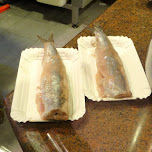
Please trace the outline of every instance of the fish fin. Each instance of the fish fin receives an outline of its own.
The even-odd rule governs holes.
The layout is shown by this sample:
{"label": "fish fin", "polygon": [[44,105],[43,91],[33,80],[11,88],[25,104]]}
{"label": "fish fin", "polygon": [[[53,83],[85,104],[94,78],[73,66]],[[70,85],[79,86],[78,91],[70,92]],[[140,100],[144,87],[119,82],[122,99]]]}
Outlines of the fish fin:
{"label": "fish fin", "polygon": [[101,28],[100,24],[98,23],[100,22],[96,22],[94,25],[94,27],[98,27],[99,28],[100,27]]}
{"label": "fish fin", "polygon": [[38,35],[37,36],[42,43],[47,43],[48,41],[47,40],[43,38]]}
{"label": "fish fin", "polygon": [[47,40],[43,38],[38,35],[37,36],[42,43],[43,43],[44,47],[44,55],[42,61],[42,65],[44,63],[44,59],[47,54],[46,43],[48,43],[48,41]]}
{"label": "fish fin", "polygon": [[52,42],[54,45],[53,33],[51,33],[48,39],[48,42]]}
{"label": "fish fin", "polygon": [[49,40],[47,40],[43,38],[38,35],[37,36],[42,43],[50,43],[54,44],[53,35],[53,33],[51,33],[48,39]]}
{"label": "fish fin", "polygon": [[94,27],[95,31],[99,32],[99,31],[105,35],[105,34],[100,24],[98,22],[94,24]]}

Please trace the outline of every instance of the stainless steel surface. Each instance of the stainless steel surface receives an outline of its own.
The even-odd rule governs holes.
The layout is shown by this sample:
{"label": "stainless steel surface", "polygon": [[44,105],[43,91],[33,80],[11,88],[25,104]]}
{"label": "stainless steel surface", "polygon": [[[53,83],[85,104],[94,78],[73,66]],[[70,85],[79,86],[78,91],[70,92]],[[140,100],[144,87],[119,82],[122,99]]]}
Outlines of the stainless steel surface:
{"label": "stainless steel surface", "polygon": [[76,29],[72,28],[70,12],[67,9],[50,6],[38,3],[34,0],[16,0],[12,2],[10,9],[0,14],[0,151],[5,151],[6,149],[12,152],[22,152],[22,150],[6,117],[5,117],[2,109],[1,100],[9,93],[14,89],[17,72],[21,51],[26,48],[33,47],[43,47],[41,43],[36,36],[38,34],[47,38],[51,31],[53,31],[55,40],[56,47],[62,47],[72,39],[76,35],[83,29],[100,14],[109,7],[106,5],[102,5],[104,6],[99,5],[99,0],[95,4],[91,5],[80,14],[79,19],[80,26]]}
{"label": "stainless steel surface", "polygon": [[[73,25],[77,25],[78,24],[79,14],[80,4],[75,2],[78,0],[72,0],[72,23]],[[79,2],[80,2],[80,1],[79,0]]]}
{"label": "stainless steel surface", "polygon": [[152,90],[152,41],[151,39],[150,44],[148,50],[146,59],[145,68],[146,75],[150,85],[150,86]]}

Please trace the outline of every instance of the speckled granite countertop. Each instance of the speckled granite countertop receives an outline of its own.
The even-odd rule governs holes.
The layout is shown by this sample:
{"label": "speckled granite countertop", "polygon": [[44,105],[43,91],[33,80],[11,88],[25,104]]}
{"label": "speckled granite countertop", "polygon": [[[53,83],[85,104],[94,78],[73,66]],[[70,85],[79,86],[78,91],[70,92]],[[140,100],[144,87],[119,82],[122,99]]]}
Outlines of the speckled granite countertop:
{"label": "speckled granite countertop", "polygon": [[[79,119],[78,121],[70,122],[71,121],[56,123],[58,122],[50,123],[18,123],[12,120],[9,115],[13,94],[13,92],[7,96],[5,101],[4,101],[6,113],[14,131],[22,147],[25,152],[40,151],[49,152],[60,151],[79,152],[152,152],[152,96],[148,97],[147,99],[116,102],[101,102],[99,103],[86,99],[86,113],[83,118]],[[88,27],[93,27],[94,22],[99,22],[103,28],[107,35],[127,36],[132,39],[134,43],[143,66],[144,67],[147,50],[151,38],[152,28],[152,10],[148,4],[148,0],[117,0],[112,6],[101,15],[93,22]],[[65,47],[77,47],[76,39],[81,36],[85,36],[92,35],[90,30],[85,29],[66,45]]]}

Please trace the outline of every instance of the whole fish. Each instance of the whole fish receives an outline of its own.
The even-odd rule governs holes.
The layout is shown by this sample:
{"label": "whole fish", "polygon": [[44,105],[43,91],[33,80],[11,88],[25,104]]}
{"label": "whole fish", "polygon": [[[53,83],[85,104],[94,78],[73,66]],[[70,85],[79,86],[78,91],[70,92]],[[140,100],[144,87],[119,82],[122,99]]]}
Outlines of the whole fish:
{"label": "whole fish", "polygon": [[130,97],[133,95],[132,94],[130,90],[126,74],[121,60],[118,54],[115,50],[110,41],[99,25],[95,25],[95,32],[94,30],[96,41],[96,46],[95,53],[97,69],[96,80],[98,90],[99,94],[100,97],[119,98],[126,97]]}
{"label": "whole fish", "polygon": [[68,112],[69,92],[68,83],[65,66],[64,65],[55,47],[54,46],[53,35],[51,35],[48,40],[46,40],[38,36],[41,41],[43,42],[44,46],[44,56],[42,62],[42,66],[43,68],[40,81],[40,89],[41,93],[37,94],[36,100],[38,111],[39,112],[42,119],[47,120],[68,120],[69,115]]}

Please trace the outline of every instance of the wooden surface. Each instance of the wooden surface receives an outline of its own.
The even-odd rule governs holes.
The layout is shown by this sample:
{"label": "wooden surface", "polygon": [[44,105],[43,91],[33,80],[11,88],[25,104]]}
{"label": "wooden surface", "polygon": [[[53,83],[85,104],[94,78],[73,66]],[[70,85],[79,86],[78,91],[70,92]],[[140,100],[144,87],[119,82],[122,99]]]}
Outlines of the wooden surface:
{"label": "wooden surface", "polygon": [[[152,96],[142,100],[119,101],[115,102],[101,102],[99,103],[86,99],[86,113],[83,118],[72,122],[71,121],[56,123],[58,122],[50,123],[20,123],[13,121],[10,117],[10,110],[13,96],[13,92],[6,97],[4,103],[6,112],[9,120],[22,148],[25,152],[40,151],[52,151],[50,152],[59,151],[61,147],[63,151],[76,152],[146,152],[151,152],[152,150],[152,106]],[[116,36],[127,36],[132,39],[134,43],[143,66],[144,67],[148,46],[151,38],[152,26],[152,9],[149,7],[148,0],[117,0],[113,5],[93,22],[87,27],[93,28],[94,23],[99,22],[107,35]],[[91,30],[85,29],[64,47],[77,47],[77,39],[81,36],[93,35]]]}

